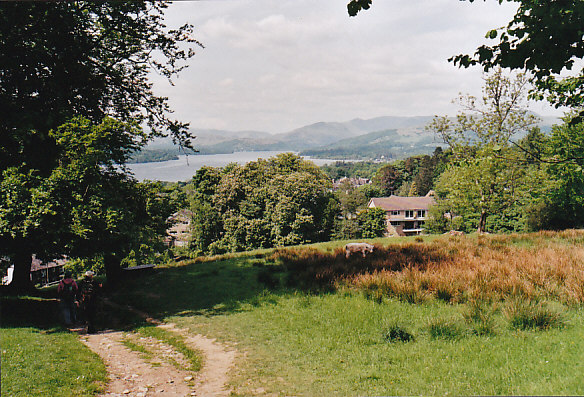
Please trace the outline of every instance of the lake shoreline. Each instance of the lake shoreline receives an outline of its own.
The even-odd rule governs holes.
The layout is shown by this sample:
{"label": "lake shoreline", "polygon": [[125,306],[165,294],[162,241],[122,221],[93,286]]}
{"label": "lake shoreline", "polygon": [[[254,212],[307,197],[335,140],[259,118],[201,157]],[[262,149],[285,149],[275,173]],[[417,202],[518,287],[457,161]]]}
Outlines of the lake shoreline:
{"label": "lake shoreline", "polygon": [[[216,167],[223,167],[231,163],[236,163],[242,165],[260,159],[267,159],[282,153],[291,153],[298,154],[298,152],[288,151],[252,151],[248,152],[237,152],[226,154],[200,154],[178,155],[179,159],[163,161],[142,163],[130,163],[126,165],[137,180],[142,181],[147,180],[173,182],[186,181],[190,180],[197,170],[205,166]],[[318,166],[333,163],[337,161],[355,162],[360,160],[314,159],[307,156],[302,156],[306,160],[311,161]]]}

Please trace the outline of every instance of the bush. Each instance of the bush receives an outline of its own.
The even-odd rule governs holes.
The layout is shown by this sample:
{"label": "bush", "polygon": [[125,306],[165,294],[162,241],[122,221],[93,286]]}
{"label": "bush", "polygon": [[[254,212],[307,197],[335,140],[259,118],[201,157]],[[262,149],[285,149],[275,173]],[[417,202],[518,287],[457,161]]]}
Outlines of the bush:
{"label": "bush", "polygon": [[391,324],[385,328],[383,332],[383,337],[385,341],[390,342],[407,342],[414,341],[414,336],[408,330],[397,324]]}
{"label": "bush", "polygon": [[566,321],[563,312],[552,308],[545,304],[540,302],[534,302],[521,299],[514,300],[506,307],[505,314],[509,322],[510,327],[514,329],[526,330],[531,329],[543,330],[553,328],[560,328],[564,326]]}

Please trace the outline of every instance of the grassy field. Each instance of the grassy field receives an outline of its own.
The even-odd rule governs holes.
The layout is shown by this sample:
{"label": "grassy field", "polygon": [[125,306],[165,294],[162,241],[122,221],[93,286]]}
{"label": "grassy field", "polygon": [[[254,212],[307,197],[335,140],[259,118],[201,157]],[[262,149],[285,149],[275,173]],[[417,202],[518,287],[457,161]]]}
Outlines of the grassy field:
{"label": "grassy field", "polygon": [[2,356],[1,386],[3,396],[87,396],[94,395],[103,390],[107,376],[105,367],[101,360],[80,342],[77,335],[60,327],[57,307],[57,303],[51,299],[22,297],[1,299],[2,315],[0,333]]}
{"label": "grassy field", "polygon": [[[231,380],[236,395],[371,395],[404,394],[584,394],[584,379],[581,358],[584,354],[584,314],[581,310],[583,278],[582,244],[584,233],[573,231],[560,234],[544,233],[531,235],[389,240],[376,240],[378,254],[367,259],[343,261],[340,242],[281,250],[266,250],[209,259],[199,259],[159,271],[158,275],[136,281],[118,299],[185,327],[235,346],[242,354]],[[438,279],[443,286],[455,285],[455,294],[437,288]],[[386,259],[390,253],[401,259],[397,261]]]}
{"label": "grassy field", "polygon": [[[376,252],[367,258],[344,258],[343,242],[242,253],[183,261],[130,281],[111,298],[220,341],[240,352],[230,381],[235,395],[479,395],[527,394],[584,395],[584,308],[584,231],[524,235],[375,239]],[[57,327],[53,300],[27,298],[12,302],[2,301],[2,395],[90,395],[100,390],[105,376],[103,364],[72,335]],[[151,335],[157,331],[134,319],[125,324],[128,330],[165,340],[165,335]],[[201,362],[193,355],[190,361],[195,369]],[[119,318],[122,313],[106,313],[107,317]],[[181,348],[181,341],[165,341]]]}

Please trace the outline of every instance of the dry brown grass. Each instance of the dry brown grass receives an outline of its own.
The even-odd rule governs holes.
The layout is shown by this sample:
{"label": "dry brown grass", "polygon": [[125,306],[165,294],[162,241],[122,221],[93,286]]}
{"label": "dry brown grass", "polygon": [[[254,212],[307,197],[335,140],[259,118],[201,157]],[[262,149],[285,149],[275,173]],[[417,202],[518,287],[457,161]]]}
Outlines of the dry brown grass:
{"label": "dry brown grass", "polygon": [[455,303],[473,299],[496,301],[511,298],[524,298],[532,300],[550,299],[569,304],[579,304],[584,302],[584,231],[569,230],[560,232],[543,232],[525,235],[500,235],[472,237],[447,237],[428,243],[407,243],[376,247],[375,252],[367,257],[354,256],[348,259],[344,258],[344,249],[339,249],[329,254],[313,249],[277,250],[273,255],[273,260],[279,260],[287,266],[291,276],[291,284],[308,287],[345,287],[369,292],[371,296],[391,296],[414,303],[433,298]]}

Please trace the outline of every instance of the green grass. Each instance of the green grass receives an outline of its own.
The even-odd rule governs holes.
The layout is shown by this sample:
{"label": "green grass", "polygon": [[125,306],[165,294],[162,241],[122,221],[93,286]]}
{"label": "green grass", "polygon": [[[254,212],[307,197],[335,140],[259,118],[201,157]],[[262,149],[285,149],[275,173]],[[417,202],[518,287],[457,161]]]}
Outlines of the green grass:
{"label": "green grass", "polygon": [[[553,302],[543,308],[534,302],[515,307],[496,302],[464,300],[464,304],[447,303],[447,296],[409,303],[392,298],[342,290],[330,293],[286,288],[287,274],[271,259],[272,249],[207,258],[203,258],[158,270],[155,274],[129,281],[113,298],[120,303],[132,305],[155,316],[236,347],[240,354],[230,379],[235,395],[273,394],[284,395],[506,395],[584,395],[584,308],[574,305],[568,308]],[[98,390],[105,377],[103,364],[72,335],[61,330],[55,323],[54,303],[43,299],[25,299],[3,304],[2,357],[2,395],[90,395]],[[495,248],[513,245],[535,247],[551,239],[567,245],[582,244],[581,236],[569,233],[564,235],[494,236],[481,242]],[[179,335],[135,322],[129,326],[141,335],[153,337],[171,345],[193,362],[194,369],[201,365],[199,354],[189,349]],[[312,245],[322,253],[344,246],[345,241]],[[412,242],[412,238],[399,239],[376,239],[377,243]],[[422,244],[439,237],[424,237]],[[77,359],[73,366],[69,361],[70,354]],[[481,236],[467,236],[474,240],[480,243]],[[528,311],[530,305],[539,310]]]}
{"label": "green grass", "polygon": [[2,363],[1,380],[3,396],[87,396],[94,395],[103,390],[107,376],[105,366],[98,356],[81,343],[77,335],[61,327],[57,300],[53,299],[23,296],[24,297],[3,297],[0,302],[2,309],[0,334],[2,354]]}
{"label": "green grass", "polygon": [[[516,333],[505,328],[496,336],[468,336],[454,340],[433,339],[427,328],[428,318],[462,316],[460,308],[442,304],[413,305],[390,300],[381,306],[358,295],[331,294],[310,297],[289,295],[279,297],[275,303],[267,303],[236,313],[204,318],[196,316],[173,319],[194,330],[227,341],[237,341],[239,348],[249,353],[233,381],[239,395],[250,395],[255,388],[263,387],[268,392],[296,395],[411,395],[456,394],[461,395],[492,394],[581,394],[584,390],[581,376],[584,348],[581,313],[576,313],[578,325],[562,331]],[[406,343],[387,343],[386,323],[398,320],[401,327],[412,333],[414,340]]]}
{"label": "green grass", "polygon": [[[448,304],[436,299],[414,305],[393,299],[368,299],[362,293],[338,292],[318,293],[288,289],[282,281],[271,290],[263,281],[267,270],[277,280],[286,278],[270,260],[269,251],[242,255],[215,262],[204,262],[162,270],[155,276],[129,286],[126,294],[120,298],[191,330],[236,346],[245,358],[239,360],[230,380],[236,395],[251,395],[259,391],[284,395],[424,395],[447,394],[469,395],[486,394],[584,394],[583,364],[581,358],[584,354],[584,312],[577,307],[566,309],[567,325],[562,329],[536,330],[514,330],[504,313],[492,305]],[[409,342],[390,342],[387,337],[392,323],[414,336]],[[315,246],[320,250],[333,250],[344,243],[335,242]],[[159,298],[147,300],[145,290]]]}
{"label": "green grass", "polygon": [[77,335],[66,332],[47,332],[34,328],[1,328],[0,337],[2,341],[2,369],[1,373],[2,387],[2,396],[90,396],[102,391],[107,377],[105,367],[98,357],[87,348],[79,342]]}
{"label": "green grass", "polygon": [[130,338],[127,334],[120,342],[129,349],[140,354],[141,358],[146,361],[148,361],[152,365],[158,366],[154,363],[150,362],[154,358],[153,353],[142,345],[130,339]]}
{"label": "green grass", "polygon": [[[173,347],[177,351],[183,355],[190,364],[189,370],[194,371],[200,371],[202,363],[201,353],[188,347],[181,336],[172,332],[156,327],[150,326],[152,327],[142,327],[137,329],[137,332],[142,335],[152,337]],[[185,369],[175,361],[171,363],[180,369]]]}

